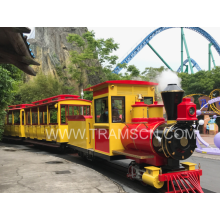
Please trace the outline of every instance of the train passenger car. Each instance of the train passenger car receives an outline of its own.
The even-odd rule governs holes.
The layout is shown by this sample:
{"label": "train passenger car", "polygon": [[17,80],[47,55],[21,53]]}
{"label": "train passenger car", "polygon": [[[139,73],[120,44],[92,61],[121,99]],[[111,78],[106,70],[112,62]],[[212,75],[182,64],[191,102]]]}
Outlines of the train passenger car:
{"label": "train passenger car", "polygon": [[17,105],[13,105],[8,107],[7,114],[5,118],[5,125],[4,134],[3,132],[4,137],[8,136],[9,137],[20,138],[25,138],[25,123],[24,108],[29,107],[34,105],[31,104],[21,104]]}
{"label": "train passenger car", "polygon": [[[91,115],[91,101],[78,98],[81,96],[73,95],[66,95],[64,94],[33,102],[32,104],[28,105],[22,105],[23,107],[20,114],[22,114],[21,118],[22,126],[22,133],[16,133],[16,137],[25,138],[25,142],[27,142],[35,144],[39,143],[43,145],[55,147],[59,147],[63,150],[66,146],[68,141],[68,124],[67,115]],[[9,136],[7,135],[15,136],[14,131],[16,129],[16,122],[10,125],[10,129],[7,124],[4,135]],[[7,115],[7,119],[10,123],[11,119],[11,111],[12,113],[12,122],[15,117],[14,115],[17,110],[13,108],[13,110],[9,109],[9,113]]]}

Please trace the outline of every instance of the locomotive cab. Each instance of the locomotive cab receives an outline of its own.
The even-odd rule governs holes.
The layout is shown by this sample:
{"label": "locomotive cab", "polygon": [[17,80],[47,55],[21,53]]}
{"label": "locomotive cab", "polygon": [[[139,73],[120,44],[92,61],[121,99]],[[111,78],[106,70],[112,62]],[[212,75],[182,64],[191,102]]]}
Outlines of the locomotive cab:
{"label": "locomotive cab", "polygon": [[146,124],[148,120],[147,104],[151,104],[155,101],[154,90],[157,83],[141,81],[129,80],[116,80],[112,81],[108,81],[86,89],[84,91],[93,91],[93,100],[92,104],[93,114],[93,119],[92,129],[89,135],[93,136],[92,140],[92,150],[94,151],[94,155],[110,160],[125,158],[128,154],[125,150],[123,145],[121,141],[121,132],[124,127],[129,123],[135,123],[134,117],[138,121],[143,121],[143,119]]}

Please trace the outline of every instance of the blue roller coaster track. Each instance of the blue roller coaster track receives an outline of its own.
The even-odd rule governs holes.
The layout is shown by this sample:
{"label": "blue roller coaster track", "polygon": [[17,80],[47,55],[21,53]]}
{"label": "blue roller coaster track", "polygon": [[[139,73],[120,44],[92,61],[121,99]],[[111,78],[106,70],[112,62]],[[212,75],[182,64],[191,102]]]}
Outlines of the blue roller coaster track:
{"label": "blue roller coaster track", "polygon": [[[121,64],[125,63],[129,63],[143,48],[145,46],[152,40],[155,36],[163,31],[164,31],[175,27],[160,27],[152,32],[143,40],[132,50],[129,54],[121,63]],[[202,29],[198,27],[183,27],[192,30],[198,33],[207,39],[214,47],[219,55],[220,55],[220,47],[216,40],[208,33]],[[121,70],[123,68],[117,67],[113,70],[113,74],[114,73],[118,74]],[[195,60],[194,62],[196,63]],[[200,66],[199,68],[201,69]]]}
{"label": "blue roller coaster track", "polygon": [[[202,70],[195,60],[191,58],[190,57],[191,61],[192,65],[193,63],[193,67],[197,67],[195,68],[199,71]],[[183,63],[183,65],[186,65],[189,61],[187,58]],[[181,72],[181,64],[179,68],[178,68],[177,72]]]}

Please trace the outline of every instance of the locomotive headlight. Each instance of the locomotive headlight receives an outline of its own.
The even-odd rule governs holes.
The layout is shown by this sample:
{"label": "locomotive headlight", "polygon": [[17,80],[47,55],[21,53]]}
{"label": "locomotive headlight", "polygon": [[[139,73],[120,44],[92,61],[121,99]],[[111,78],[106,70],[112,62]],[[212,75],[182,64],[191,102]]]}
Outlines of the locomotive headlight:
{"label": "locomotive headlight", "polygon": [[192,117],[195,113],[195,108],[191,107],[189,110],[190,117],[191,115]]}

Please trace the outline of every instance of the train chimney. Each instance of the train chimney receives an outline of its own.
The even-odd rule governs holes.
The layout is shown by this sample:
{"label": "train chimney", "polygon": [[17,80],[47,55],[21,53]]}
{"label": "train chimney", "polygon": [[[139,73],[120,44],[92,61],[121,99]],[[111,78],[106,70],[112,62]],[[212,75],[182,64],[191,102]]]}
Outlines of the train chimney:
{"label": "train chimney", "polygon": [[183,96],[184,92],[181,88],[176,85],[178,84],[168,84],[168,85],[161,93],[164,104],[166,110],[167,118],[167,122],[169,123],[173,123],[176,121],[177,117],[177,105],[181,103]]}

